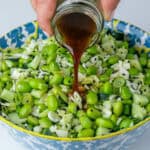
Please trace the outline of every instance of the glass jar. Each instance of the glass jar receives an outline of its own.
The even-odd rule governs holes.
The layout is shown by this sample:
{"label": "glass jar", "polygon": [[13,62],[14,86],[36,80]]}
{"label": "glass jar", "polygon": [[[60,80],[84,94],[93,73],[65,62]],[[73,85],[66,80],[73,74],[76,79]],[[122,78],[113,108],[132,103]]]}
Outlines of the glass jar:
{"label": "glass jar", "polygon": [[[71,13],[83,13],[91,18],[95,23],[97,30],[97,31],[93,37],[92,37],[88,47],[93,46],[91,45],[95,44],[99,37],[99,35],[103,28],[104,21],[103,16],[101,11],[97,9],[96,4],[96,0],[58,0],[57,5],[56,13],[53,19],[52,24],[54,29],[54,33],[55,37],[59,44],[65,47],[66,44],[64,43],[62,35],[59,32],[56,23],[58,19],[64,15]],[[80,22],[79,23],[80,25]]]}

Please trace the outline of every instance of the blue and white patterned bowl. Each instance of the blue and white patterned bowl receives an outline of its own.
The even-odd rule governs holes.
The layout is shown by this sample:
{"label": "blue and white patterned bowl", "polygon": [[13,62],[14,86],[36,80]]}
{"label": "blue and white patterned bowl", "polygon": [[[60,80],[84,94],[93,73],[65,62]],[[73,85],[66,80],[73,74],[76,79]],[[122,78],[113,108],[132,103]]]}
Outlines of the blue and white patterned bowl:
{"label": "blue and white patterned bowl", "polygon": [[[32,132],[17,126],[0,116],[0,125],[3,129],[7,130],[14,139],[19,142],[23,144],[30,150],[87,150],[123,150],[128,149],[129,145],[135,142],[144,132],[146,130],[150,127],[150,118],[148,118],[133,127],[126,129],[107,135],[98,137],[90,138],[71,139],[69,138],[59,138],[43,135],[36,133]],[[118,34],[119,35],[123,35],[128,39],[130,44],[149,48],[150,50],[150,34],[144,31],[139,28],[119,20],[112,20],[114,21],[105,23],[105,28],[109,30],[110,32],[114,32]],[[35,33],[36,27],[35,22],[30,22],[13,30],[2,37],[0,39],[0,48],[15,47],[20,47],[25,41],[28,37]],[[43,33],[41,29],[38,29],[38,38],[41,39],[45,39],[46,35]]]}

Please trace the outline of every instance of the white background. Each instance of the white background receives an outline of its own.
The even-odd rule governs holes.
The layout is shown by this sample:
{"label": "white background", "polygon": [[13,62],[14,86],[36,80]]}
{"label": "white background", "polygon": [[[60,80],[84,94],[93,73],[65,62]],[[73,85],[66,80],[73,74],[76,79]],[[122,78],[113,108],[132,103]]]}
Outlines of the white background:
{"label": "white background", "polygon": [[[36,19],[36,16],[30,5],[30,0],[0,0],[0,36],[14,28],[20,25]],[[116,9],[115,17],[133,24],[140,27],[145,30],[149,32],[150,32],[150,0],[122,0],[117,10]],[[28,150],[30,149],[26,149],[12,139],[5,130],[0,129],[0,150]],[[128,149],[130,150],[149,150],[150,148],[150,129],[145,132],[145,134],[140,138],[139,138],[137,142]]]}

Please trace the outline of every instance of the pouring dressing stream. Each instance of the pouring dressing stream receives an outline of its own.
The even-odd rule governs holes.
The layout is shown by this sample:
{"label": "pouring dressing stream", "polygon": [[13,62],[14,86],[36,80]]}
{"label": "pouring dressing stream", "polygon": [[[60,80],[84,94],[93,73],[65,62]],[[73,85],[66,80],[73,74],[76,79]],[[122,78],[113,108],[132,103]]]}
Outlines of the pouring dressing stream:
{"label": "pouring dressing stream", "polygon": [[96,4],[92,3],[94,1],[78,0],[66,0],[58,6],[57,11],[56,9],[56,14],[53,20],[55,37],[59,44],[68,49],[70,52],[72,56],[74,63],[74,75],[73,92],[77,91],[78,92],[80,93],[78,79],[78,69],[80,62],[81,57],[85,50],[89,47],[96,43],[99,37],[99,35],[103,27],[103,17],[101,12],[96,8]]}

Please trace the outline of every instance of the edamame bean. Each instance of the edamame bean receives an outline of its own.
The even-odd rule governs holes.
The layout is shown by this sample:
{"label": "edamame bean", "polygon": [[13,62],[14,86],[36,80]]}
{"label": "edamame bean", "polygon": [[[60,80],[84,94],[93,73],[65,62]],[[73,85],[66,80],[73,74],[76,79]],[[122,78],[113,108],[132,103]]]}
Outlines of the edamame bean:
{"label": "edamame bean", "polygon": [[96,136],[106,135],[106,134],[110,133],[110,130],[106,128],[100,127],[98,127],[96,131]]}
{"label": "edamame bean", "polygon": [[60,71],[58,64],[55,62],[51,62],[48,66],[49,66],[48,70],[49,68],[49,72],[54,73]]}
{"label": "edamame bean", "polygon": [[63,75],[60,73],[55,73],[52,77],[52,79],[51,77],[49,83],[52,87],[53,85],[57,85],[61,84],[62,80],[63,82]]}
{"label": "edamame bean", "polygon": [[120,116],[122,114],[123,110],[123,103],[120,101],[116,101],[118,102],[113,103],[113,112],[116,116]]}
{"label": "edamame bean", "polygon": [[123,110],[124,115],[125,115],[129,116],[131,113],[131,105],[127,104],[125,104],[124,107],[124,112]]}
{"label": "edamame bean", "polygon": [[19,117],[22,118],[26,118],[32,111],[32,105],[28,104],[26,104],[20,109],[19,113]]}
{"label": "edamame bean", "polygon": [[17,82],[16,87],[16,91],[26,93],[26,92],[30,92],[31,91],[31,87],[28,82],[24,80],[19,80],[21,81]]}
{"label": "edamame bean", "polygon": [[68,104],[68,112],[75,114],[76,114],[77,109],[77,105],[75,103],[71,102]]}
{"label": "edamame bean", "polygon": [[92,129],[84,129],[80,131],[79,131],[78,135],[79,139],[81,137],[93,137],[94,135],[94,130]]}
{"label": "edamame bean", "polygon": [[118,117],[114,114],[112,114],[110,118],[113,123],[116,124],[116,123],[118,119]]}
{"label": "edamame bean", "polygon": [[125,99],[129,99],[133,96],[132,95],[128,87],[126,86],[125,86],[121,88],[121,94],[120,92],[121,98]]}
{"label": "edamame bean", "polygon": [[128,128],[132,126],[133,126],[134,122],[133,124],[133,120],[129,119],[130,118],[126,118],[122,120],[119,126],[120,129]]}
{"label": "edamame bean", "polygon": [[150,113],[150,102],[146,107],[147,112]]}
{"label": "edamame bean", "polygon": [[97,54],[98,50],[98,49],[97,45],[95,45],[87,49],[87,52],[92,55],[93,55]]}
{"label": "edamame bean", "polygon": [[28,116],[27,121],[29,124],[34,125],[35,125],[35,126],[39,124],[39,120],[35,117],[31,116]]}
{"label": "edamame bean", "polygon": [[87,116],[83,116],[80,118],[80,122],[83,128],[91,128],[93,123],[92,122]]}
{"label": "edamame bean", "polygon": [[112,84],[110,82],[106,82],[102,85],[101,89],[101,93],[110,95],[111,93],[112,95],[113,89]]}
{"label": "edamame bean", "polygon": [[87,116],[86,115],[85,111],[81,110],[78,110],[77,113],[77,117],[79,118],[83,116]]}
{"label": "edamame bean", "polygon": [[52,124],[52,122],[48,119],[50,118],[44,117],[46,118],[41,118],[39,121],[40,126],[43,128],[49,128]]}
{"label": "edamame bean", "polygon": [[54,95],[49,95],[46,99],[47,105],[49,110],[52,111],[56,111],[58,107],[58,100],[56,96]]}
{"label": "edamame bean", "polygon": [[86,96],[86,100],[88,104],[96,104],[98,101],[98,97],[96,93],[92,91],[91,92],[90,90]]}
{"label": "edamame bean", "polygon": [[110,119],[102,118],[97,118],[96,121],[96,125],[100,127],[108,128],[109,129],[113,129],[114,125],[112,121]]}
{"label": "edamame bean", "polygon": [[101,116],[101,112],[98,110],[92,107],[90,108],[88,108],[87,111],[87,116],[92,119],[95,119]]}
{"label": "edamame bean", "polygon": [[46,91],[48,87],[45,82],[44,80],[40,79],[36,78],[38,79],[30,78],[29,80],[28,78],[29,84],[33,89],[44,90]]}

